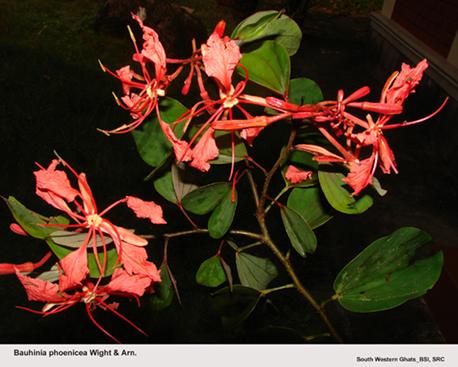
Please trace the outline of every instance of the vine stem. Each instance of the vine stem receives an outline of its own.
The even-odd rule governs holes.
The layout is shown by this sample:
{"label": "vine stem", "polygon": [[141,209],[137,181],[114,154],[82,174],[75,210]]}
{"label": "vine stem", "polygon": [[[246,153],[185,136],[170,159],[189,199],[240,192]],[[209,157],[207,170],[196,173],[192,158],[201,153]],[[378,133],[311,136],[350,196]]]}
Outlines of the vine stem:
{"label": "vine stem", "polygon": [[[283,254],[271,238],[270,234],[268,230],[265,218],[266,214],[265,204],[268,197],[268,192],[270,184],[274,175],[284,162],[286,159],[293,144],[296,135],[296,131],[293,126],[286,147],[282,151],[280,155],[266,176],[259,200],[256,216],[258,222],[262,233],[262,241],[273,253],[284,267],[296,289],[303,298],[313,307],[327,327],[330,332],[337,342],[343,343],[343,341],[328,317],[325,311],[299,279],[288,257]],[[256,187],[252,187],[252,191],[255,192]]]}

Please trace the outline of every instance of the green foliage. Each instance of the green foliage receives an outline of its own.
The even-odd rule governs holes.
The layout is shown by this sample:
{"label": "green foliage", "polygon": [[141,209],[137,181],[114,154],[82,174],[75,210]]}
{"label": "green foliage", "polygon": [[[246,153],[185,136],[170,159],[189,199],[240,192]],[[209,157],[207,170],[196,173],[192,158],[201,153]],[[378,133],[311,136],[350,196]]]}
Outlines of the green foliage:
{"label": "green foliage", "polygon": [[320,185],[327,200],[332,207],[338,211],[347,214],[361,214],[371,207],[373,203],[373,199],[368,195],[363,195],[360,199],[356,200],[346,189],[343,181],[344,175],[340,173],[319,171],[318,174]]}
{"label": "green foliage", "polygon": [[169,270],[167,264],[162,264],[160,268],[161,283],[155,283],[155,293],[149,297],[149,305],[153,311],[159,311],[168,307],[172,303],[174,296],[174,291],[172,282],[169,274]]}
{"label": "green foliage", "polygon": [[47,226],[43,226],[50,224],[67,224],[69,223],[68,219],[62,216],[52,217],[48,218],[33,211],[27,208],[11,195],[8,199],[4,199],[14,218],[19,225],[31,236],[35,238],[42,239],[48,238],[51,233],[55,231],[59,227]]}
{"label": "green foliage", "polygon": [[[248,69],[248,76],[250,80],[282,95],[286,94],[288,90],[290,75],[290,59],[286,50],[278,43],[271,40],[263,41],[259,47],[244,53],[240,62]],[[243,76],[245,76],[245,70],[240,67],[236,70]]]}
{"label": "green foliage", "polygon": [[177,199],[175,193],[175,191],[173,185],[172,175],[171,171],[167,171],[161,176],[157,178],[153,181],[153,185],[156,191],[163,197],[167,200],[175,204],[177,203]]}
{"label": "green foliage", "polygon": [[311,187],[309,188],[295,188],[290,192],[287,203],[288,207],[294,210],[302,216],[312,229],[314,229],[324,224],[333,217],[327,213],[322,201],[320,189],[316,187]]}
{"label": "green foliage", "polygon": [[290,56],[294,55],[297,51],[300,45],[302,33],[296,22],[284,14],[277,11],[268,10],[255,13],[239,23],[232,33],[231,38],[238,40],[239,47],[254,41],[265,39],[272,39],[284,47]]}
{"label": "green foliage", "polygon": [[317,240],[312,228],[300,214],[294,210],[286,206],[281,206],[280,210],[281,216],[285,229],[293,247],[300,256],[305,257],[307,253],[312,253],[316,250]]}
{"label": "green foliage", "polygon": [[297,78],[291,79],[289,87],[288,98],[288,102],[299,105],[310,104],[315,104],[322,101],[324,98],[321,89],[316,82],[310,79],[301,77],[302,78]]}
{"label": "green foliage", "polygon": [[220,260],[220,256],[215,255],[215,256],[205,260],[200,266],[196,274],[196,280],[198,284],[203,285],[209,287],[218,287],[227,280],[225,270]]}
{"label": "green foliage", "polygon": [[239,285],[234,285],[232,289],[229,286],[215,292],[212,296],[212,305],[214,309],[221,317],[222,323],[225,327],[233,329],[239,327],[252,313],[255,309],[261,296],[261,293],[252,288]]}
{"label": "green foliage", "polygon": [[421,296],[435,284],[439,278],[443,263],[443,256],[442,251],[427,257],[420,256],[420,249],[432,243],[431,237],[425,232],[413,227],[403,227],[392,233],[373,242],[341,270],[334,282],[334,289],[339,303],[346,309],[356,312],[371,312],[380,311],[396,307],[411,299]]}
{"label": "green foliage", "polygon": [[237,192],[234,188],[234,201],[232,201],[232,192],[233,191],[229,190],[222,199],[220,203],[216,207],[212,213],[208,221],[208,225],[209,235],[213,238],[218,239],[224,236],[231,226],[236,211],[237,205]]}
{"label": "green foliage", "polygon": [[[231,164],[233,160],[234,162],[238,162],[242,160],[247,156],[247,152],[245,144],[237,135],[230,132],[222,131],[215,131],[215,141],[217,146],[219,150],[219,154],[217,158],[209,162],[211,164]],[[232,134],[234,139],[234,148],[232,148]],[[234,157],[232,157],[232,153],[234,153]],[[234,149],[234,151],[231,150]]]}
{"label": "green foliage", "polygon": [[278,273],[276,266],[267,258],[262,258],[242,252],[236,252],[236,266],[240,281],[243,286],[249,287],[258,290],[264,290],[270,282],[277,277]]}
{"label": "green foliage", "polygon": [[[142,127],[135,130],[132,133],[138,151],[142,159],[148,164],[153,167],[156,167],[162,164],[168,157],[172,150],[172,146],[163,133],[156,115],[152,114],[153,118],[142,124]],[[187,111],[186,107],[176,100],[168,97],[167,98],[161,99],[159,103],[161,116],[162,120],[168,123],[173,123]],[[183,123],[177,125],[176,129],[174,131],[178,139],[183,135]]]}
{"label": "green foliage", "polygon": [[217,182],[204,186],[200,187],[192,191],[185,196],[182,201],[183,206],[186,210],[191,212],[195,214],[201,215],[206,214],[212,211],[221,201],[225,197],[228,192],[231,192],[231,184],[228,182]]}

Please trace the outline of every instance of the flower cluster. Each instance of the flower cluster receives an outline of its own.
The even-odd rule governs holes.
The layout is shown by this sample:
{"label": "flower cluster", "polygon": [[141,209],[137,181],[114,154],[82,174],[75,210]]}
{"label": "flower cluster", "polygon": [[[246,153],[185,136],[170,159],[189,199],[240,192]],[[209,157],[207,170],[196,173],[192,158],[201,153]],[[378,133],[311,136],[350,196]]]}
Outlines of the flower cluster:
{"label": "flower cluster", "polygon": [[[262,97],[243,93],[248,80],[248,70],[240,62],[242,54],[236,41],[224,35],[225,21],[219,22],[205,44],[199,50],[193,45],[193,55],[188,59],[167,59],[164,50],[155,32],[150,28],[145,26],[137,16],[133,16],[143,30],[144,45],[141,51],[135,46],[134,60],[140,63],[143,76],[138,76],[127,65],[113,73],[122,83],[124,94],[122,106],[129,111],[134,121],[110,132],[122,133],[131,131],[138,126],[155,110],[163,133],[172,145],[177,160],[205,172],[210,169],[210,161],[218,157],[219,151],[214,135],[215,131],[230,131],[234,140],[234,131],[250,145],[266,126],[281,120],[292,119],[314,124],[334,148],[335,152],[313,144],[297,144],[294,148],[313,154],[318,162],[336,162],[344,165],[349,171],[344,181],[353,189],[353,194],[357,195],[371,183],[378,166],[384,173],[397,172],[394,155],[382,131],[421,122],[437,114],[446,102],[431,115],[416,121],[388,124],[394,116],[402,113],[404,101],[419,83],[428,64],[426,60],[421,61],[414,69],[403,63],[401,72],[395,72],[386,83],[379,102],[360,101],[371,91],[366,85],[345,98],[343,90],[339,90],[336,100],[325,101],[310,105],[297,105],[275,97]],[[187,94],[195,74],[201,99],[180,118],[170,125],[161,119],[157,98],[164,96],[168,85],[182,70],[185,65],[190,65],[190,71],[182,91]],[[209,115],[188,141],[177,138],[173,128],[183,122],[185,132],[194,118],[205,113]],[[286,178],[295,184],[310,177],[311,173],[292,166],[287,171]],[[211,98],[206,88],[202,73],[212,80],[217,89],[218,98]],[[275,114],[256,115],[243,106],[254,107],[258,112],[260,107],[275,110]],[[242,70],[245,78],[234,84],[233,76],[236,66]],[[166,76],[167,64],[181,64],[171,76]],[[369,114],[363,119],[351,113],[351,109],[358,109]],[[146,63],[153,63],[156,77],[151,79]],[[137,94],[131,90],[141,89]],[[134,78],[145,83],[134,82]],[[378,114],[376,119],[370,113]]]}
{"label": "flower cluster", "polygon": [[[91,310],[97,306],[110,311],[121,317],[138,329],[138,328],[116,311],[117,303],[107,304],[106,300],[111,295],[130,297],[140,297],[148,290],[154,291],[154,284],[161,281],[160,273],[155,264],[147,260],[148,255],[145,249],[148,241],[125,228],[114,224],[106,218],[106,214],[117,205],[124,203],[140,218],[145,218],[156,224],[165,224],[161,207],[153,202],[147,202],[132,196],[128,196],[115,202],[99,212],[85,173],[77,173],[66,161],[54,159],[47,168],[40,166],[34,173],[36,180],[36,194],[50,205],[61,210],[73,223],[50,223],[43,226],[53,230],[48,237],[48,241],[52,241],[56,253],[59,248],[57,244],[63,239],[74,239],[69,250],[65,245],[60,248],[60,254],[66,254],[57,261],[53,270],[35,278],[28,276],[23,272],[30,272],[43,265],[50,257],[49,253],[38,264],[1,264],[2,273],[16,273],[26,291],[30,301],[46,302],[41,311],[34,311],[46,315],[50,315],[64,310],[80,302],[84,303],[89,316],[96,326],[113,339],[118,341],[97,323],[92,316]],[[77,182],[77,188],[73,187],[65,171],[56,168],[61,164],[69,170]],[[16,233],[27,234],[17,223],[12,228]],[[90,271],[88,260],[89,256],[95,261],[95,269]],[[114,264],[109,263],[110,255],[116,258]],[[111,242],[114,247],[110,249]]]}

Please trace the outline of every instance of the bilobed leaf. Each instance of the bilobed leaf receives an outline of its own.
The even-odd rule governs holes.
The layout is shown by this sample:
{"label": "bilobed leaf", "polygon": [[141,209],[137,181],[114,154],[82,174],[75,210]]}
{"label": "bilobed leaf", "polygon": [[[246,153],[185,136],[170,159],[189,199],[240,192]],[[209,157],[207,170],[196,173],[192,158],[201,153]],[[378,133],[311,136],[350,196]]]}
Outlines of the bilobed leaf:
{"label": "bilobed leaf", "polygon": [[281,217],[288,236],[293,247],[300,256],[305,257],[307,253],[312,253],[316,250],[317,240],[315,235],[311,227],[299,213],[292,209],[286,206],[282,206],[280,209]]}
{"label": "bilobed leaf", "polygon": [[175,194],[177,201],[181,203],[183,197],[194,190],[198,188],[198,185],[193,182],[196,182],[194,178],[196,176],[189,169],[187,170],[185,164],[178,164],[180,165],[173,164],[171,169],[172,181]]}
{"label": "bilobed leaf", "polygon": [[227,193],[231,191],[231,184],[228,182],[217,182],[211,184],[200,187],[192,191],[185,196],[182,200],[183,207],[187,210],[195,214],[201,215],[206,214],[212,211],[221,201],[225,197]]}
{"label": "bilobed leaf", "polygon": [[319,171],[318,174],[320,185],[327,200],[332,207],[338,211],[347,214],[361,214],[371,207],[373,203],[373,199],[368,195],[363,196],[357,200],[344,188],[345,183],[341,180],[345,177],[340,173]]}
{"label": "bilobed leaf", "polygon": [[[224,131],[215,131],[215,141],[219,151],[218,157],[210,162],[212,164],[228,164],[232,163],[232,133]],[[242,160],[247,156],[247,152],[245,144],[239,137],[234,134],[234,162],[238,162]]]}
{"label": "bilobed leaf", "polygon": [[[57,244],[62,245],[66,247],[73,248],[79,248],[84,242],[88,235],[88,232],[81,233],[62,230],[58,230],[60,231],[55,231],[50,234],[50,238]],[[107,245],[113,242],[112,238],[108,236],[104,236],[104,241],[103,243],[100,234],[96,234],[96,246],[102,248],[103,244]],[[90,246],[94,245],[93,244],[93,240],[91,238],[90,242]]]}
{"label": "bilobed leaf", "polygon": [[317,83],[310,79],[300,77],[302,78],[297,78],[291,79],[289,86],[288,102],[299,105],[310,104],[315,104],[323,100],[323,95],[321,90]]}
{"label": "bilobed leaf", "polygon": [[241,46],[247,43],[266,38],[273,39],[283,46],[287,51],[290,56],[294,55],[299,47],[302,36],[302,33],[297,23],[286,15],[279,12],[270,10],[258,12],[245,19],[237,25],[230,38],[237,40],[235,41]]}
{"label": "bilobed leaf", "polygon": [[334,289],[339,303],[346,309],[356,312],[372,312],[384,310],[396,307],[411,299],[422,295],[432,288],[439,278],[443,263],[443,252],[438,252],[428,257],[419,257],[419,250],[425,246],[430,245],[432,241],[430,236],[425,232],[413,227],[403,227],[392,233],[373,242],[341,270],[334,282]]}
{"label": "bilobed leaf", "polygon": [[220,316],[225,327],[236,328],[240,326],[251,314],[254,310],[262,294],[253,288],[246,287],[239,285],[234,285],[233,288],[226,287],[212,294],[212,305],[215,310]]}
{"label": "bilobed leaf", "polygon": [[40,239],[45,239],[59,227],[43,226],[47,224],[68,224],[69,222],[67,218],[62,216],[50,217],[49,219],[27,208],[14,197],[10,195],[5,201],[17,223],[32,237]]}
{"label": "bilobed leaf", "polygon": [[[132,135],[136,144],[138,152],[143,160],[148,164],[153,167],[160,165],[167,157],[172,150],[172,146],[163,133],[156,115],[154,115],[151,119],[143,123],[141,128],[138,128],[132,132]],[[187,111],[186,107],[176,100],[168,97],[160,100],[159,105],[162,120],[168,123],[173,123]],[[183,123],[177,125],[177,127],[174,131],[178,139],[183,135]]]}
{"label": "bilobed leaf", "polygon": [[149,303],[153,311],[158,311],[166,308],[172,303],[174,295],[174,291],[170,276],[169,277],[168,267],[165,263],[160,268],[161,283],[155,283],[155,293],[149,297]]}
{"label": "bilobed leaf", "polygon": [[167,200],[175,204],[176,204],[177,201],[173,184],[171,171],[167,171],[166,173],[154,180],[153,184],[156,191],[163,197]]}
{"label": "bilobed leaf", "polygon": [[[258,48],[244,53],[240,62],[243,65],[247,68],[249,79],[256,83],[276,92],[284,96],[288,90],[288,86],[290,75],[290,59],[288,54],[282,46],[274,41],[268,40],[263,42]],[[245,77],[245,70],[241,67],[237,68],[238,73]]]}
{"label": "bilobed leaf", "polygon": [[307,188],[295,188],[290,192],[287,203],[288,207],[294,210],[302,216],[312,229],[314,229],[324,224],[332,218],[332,216],[328,214],[322,202],[319,188],[315,187],[311,187]]}
{"label": "bilobed leaf", "polygon": [[196,274],[196,280],[198,284],[203,285],[209,287],[217,287],[226,281],[226,275],[219,256],[216,255],[204,261],[200,266]]}
{"label": "bilobed leaf", "polygon": [[231,226],[235,213],[237,205],[237,192],[234,188],[234,200],[232,203],[232,192],[228,191],[214,210],[211,215],[208,221],[208,225],[209,235],[213,238],[217,239],[224,236]]}
{"label": "bilobed leaf", "polygon": [[238,274],[242,285],[259,290],[264,290],[267,286],[278,274],[276,267],[268,258],[262,258],[242,252],[236,252],[236,265]]}

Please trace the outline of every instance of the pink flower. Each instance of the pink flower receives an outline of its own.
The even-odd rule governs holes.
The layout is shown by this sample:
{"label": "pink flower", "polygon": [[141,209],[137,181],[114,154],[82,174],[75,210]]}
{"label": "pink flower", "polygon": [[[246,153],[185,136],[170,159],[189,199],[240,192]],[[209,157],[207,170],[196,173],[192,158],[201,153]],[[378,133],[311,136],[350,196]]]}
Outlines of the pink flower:
{"label": "pink flower", "polygon": [[241,55],[239,48],[236,43],[227,36],[223,36],[225,25],[225,21],[220,21],[206,43],[201,47],[205,71],[208,76],[215,78],[222,90],[227,93],[231,90],[232,76],[235,68],[240,61]]}
{"label": "pink flower", "polygon": [[391,86],[389,86],[385,93],[385,99],[386,103],[401,104],[401,106],[410,93],[414,92],[414,88],[418,85],[422,78],[424,71],[428,68],[428,63],[426,59],[421,60],[414,69],[408,65],[404,63],[402,65],[401,71],[398,73]]}
{"label": "pink flower", "polygon": [[190,163],[191,166],[205,172],[210,169],[210,164],[207,162],[218,157],[219,153],[214,137],[214,128],[209,127],[203,135],[192,151],[192,160]]}
{"label": "pink flower", "polygon": [[[165,95],[165,91],[171,81],[176,76],[166,76],[166,57],[164,49],[157,34],[152,28],[145,26],[140,18],[136,15],[132,15],[142,29],[144,42],[141,50],[139,50],[132,32],[130,32],[135,49],[133,60],[139,64],[141,71],[141,75],[134,72],[129,66],[125,66],[113,72],[100,63],[102,70],[109,73],[121,81],[124,95],[120,99],[115,96],[116,102],[123,108],[128,111],[134,120],[115,129],[107,131],[105,130],[99,130],[107,134],[120,134],[129,132],[140,126],[143,122],[154,110],[158,102],[158,98]],[[154,68],[154,74],[148,69],[151,64]]]}
{"label": "pink flower", "polygon": [[286,179],[290,181],[292,184],[296,184],[302,182],[311,178],[313,173],[312,171],[307,170],[307,171],[299,169],[295,166],[293,165],[289,165],[287,170],[285,174]]}
{"label": "pink flower", "polygon": [[[106,257],[101,263],[99,260],[97,246],[97,235],[102,241],[102,252],[106,255],[106,246],[103,233],[107,234],[112,238],[123,266],[122,255],[125,246],[145,246],[147,241],[124,228],[116,226],[103,217],[107,212],[117,205],[126,202],[138,217],[147,218],[154,223],[166,223],[162,217],[162,210],[157,204],[129,196],[116,202],[99,212],[90,188],[88,184],[84,173],[77,174],[65,161],[54,160],[47,169],[40,166],[40,170],[34,172],[37,179],[37,192],[45,201],[69,215],[77,223],[68,225],[56,225],[56,227],[70,228],[88,232],[85,239],[79,248],[63,258],[59,263],[63,273],[60,279],[60,289],[65,290],[82,284],[89,272],[87,264],[87,248],[92,247],[101,278],[105,273]],[[60,162],[69,169],[78,181],[78,190],[72,188],[65,172],[55,169]],[[151,280],[158,281],[158,275],[152,271],[150,263],[143,263],[148,269],[143,272],[151,274]],[[137,265],[135,272],[142,272]],[[77,209],[73,211],[70,206]]]}

